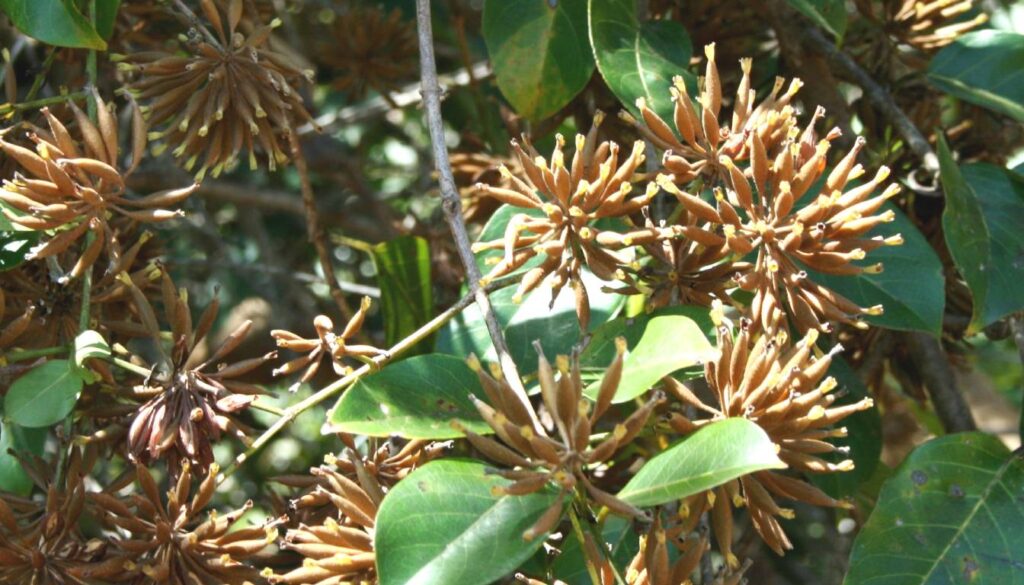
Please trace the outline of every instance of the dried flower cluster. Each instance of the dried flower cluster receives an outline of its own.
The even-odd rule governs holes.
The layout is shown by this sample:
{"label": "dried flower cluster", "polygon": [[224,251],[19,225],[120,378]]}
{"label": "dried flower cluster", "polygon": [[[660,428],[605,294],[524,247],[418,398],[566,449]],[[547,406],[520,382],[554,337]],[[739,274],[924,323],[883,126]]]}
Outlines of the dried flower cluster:
{"label": "dried flower cluster", "polygon": [[[957,37],[982,25],[989,19],[986,13],[980,13],[965,19],[975,9],[973,0],[935,0],[925,1],[904,0],[885,3],[884,9],[885,29],[895,39],[922,51],[935,51],[955,41]],[[860,0],[855,3],[861,11],[872,17],[877,17],[871,2]]]}
{"label": "dried flower cluster", "polygon": [[242,150],[247,151],[250,166],[255,169],[257,165],[255,150],[259,146],[267,155],[270,170],[290,159],[280,137],[290,135],[297,122],[313,122],[295,85],[301,80],[312,80],[312,72],[300,70],[287,56],[268,47],[268,39],[278,22],[256,27],[248,34],[242,33],[243,0],[230,0],[224,11],[212,0],[201,0],[200,6],[216,37],[199,23],[200,30],[191,29],[179,51],[152,51],[129,53],[122,64],[138,78],[129,86],[138,99],[146,101],[147,123],[165,128],[152,134],[171,145],[173,154],[189,170],[196,168],[199,178],[210,172],[214,177],[233,166]]}

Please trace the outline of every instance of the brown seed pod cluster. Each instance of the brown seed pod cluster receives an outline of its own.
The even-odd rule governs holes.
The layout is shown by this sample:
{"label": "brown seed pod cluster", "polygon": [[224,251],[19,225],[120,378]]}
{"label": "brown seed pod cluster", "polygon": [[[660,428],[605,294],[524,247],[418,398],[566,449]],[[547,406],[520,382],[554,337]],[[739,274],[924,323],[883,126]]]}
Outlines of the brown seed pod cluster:
{"label": "brown seed pod cluster", "polygon": [[988,21],[988,15],[981,11],[972,17],[966,18],[975,8],[973,0],[906,0],[884,3],[882,8],[883,14],[878,15],[873,2],[862,0],[854,2],[860,11],[870,18],[883,18],[886,32],[894,39],[921,51],[933,52],[955,41],[959,36],[976,28]]}
{"label": "brown seed pod cluster", "polygon": [[[755,324],[744,320],[736,336],[724,323],[719,305],[713,312],[717,325],[718,357],[705,365],[705,374],[717,404],[706,404],[683,385],[671,379],[666,379],[667,388],[681,402],[711,416],[695,421],[678,412],[672,414],[668,422],[677,432],[688,434],[713,421],[731,417],[746,418],[758,424],[778,447],[780,459],[795,471],[815,474],[848,471],[854,466],[851,459],[832,464],[820,456],[839,450],[829,439],[846,437],[846,428],[833,426],[856,412],[873,407],[872,399],[866,398],[852,404],[835,405],[837,381],[827,373],[832,357],[843,349],[838,345],[827,353],[817,355],[818,331],[811,329],[799,343],[791,344],[785,332],[775,334],[758,332]],[[719,546],[728,559],[731,545],[731,503],[747,507],[755,528],[769,546],[780,554],[792,547],[776,517],[792,517],[792,511],[777,506],[774,497],[826,506],[845,506],[814,486],[793,477],[770,471],[764,471],[742,477],[716,490],[716,497],[695,496],[691,505],[699,512],[712,507]]]}
{"label": "brown seed pod cluster", "polygon": [[[119,497],[109,492],[90,493],[88,497],[99,513],[99,517],[104,526],[125,536],[113,539],[112,546],[118,549],[123,573],[118,581],[136,584],[151,583],[176,583],[202,585],[248,585],[259,582],[260,571],[246,562],[265,550],[279,536],[275,520],[260,525],[239,526],[239,519],[253,507],[251,500],[235,510],[220,515],[212,510],[204,520],[203,515],[214,494],[219,468],[214,464],[204,476],[196,476],[187,460],[181,463],[181,472],[163,499],[156,481],[147,468],[141,464],[135,467],[136,479],[141,492]],[[198,485],[193,494],[191,485],[197,481]]]}
{"label": "brown seed pod cluster", "polygon": [[370,473],[357,473],[357,479],[353,481],[342,469],[346,466],[362,467],[361,459],[350,450],[345,465],[340,464],[345,460],[329,456],[323,465],[309,470],[316,482],[314,488],[292,501],[291,507],[299,512],[308,508],[327,508],[326,514],[320,516],[317,522],[301,522],[297,528],[288,530],[281,545],[283,549],[295,552],[304,559],[301,566],[283,574],[276,574],[268,570],[264,574],[272,584],[301,585],[317,585],[376,582],[375,554],[373,544],[373,534],[377,512],[385,494],[384,488]]}
{"label": "brown seed pod cluster", "polygon": [[189,170],[197,169],[197,176],[202,177],[208,172],[214,177],[234,165],[240,152],[247,151],[250,167],[257,168],[256,147],[267,154],[268,167],[272,170],[290,160],[281,138],[291,134],[296,123],[313,122],[296,87],[301,80],[312,80],[312,72],[300,70],[287,56],[268,47],[268,40],[278,21],[256,27],[247,35],[239,28],[243,15],[243,0],[229,0],[224,11],[212,0],[201,0],[199,4],[213,33],[197,22],[199,30],[191,29],[179,50],[134,52],[123,57],[122,63],[136,78],[129,87],[139,100],[144,100],[148,124],[164,129],[151,134],[172,147],[172,154]]}
{"label": "brown seed pod cluster", "polygon": [[0,200],[11,208],[2,210],[8,220],[29,229],[56,233],[30,252],[29,259],[52,258],[71,249],[83,248],[73,265],[61,279],[65,281],[77,278],[96,262],[105,250],[111,266],[120,263],[122,228],[112,222],[112,218],[119,217],[132,222],[160,222],[179,217],[182,213],[168,209],[180,203],[195,191],[197,185],[164,191],[141,197],[129,197],[124,180],[138,164],[145,150],[146,136],[139,112],[133,106],[132,143],[132,164],[122,172],[119,161],[119,133],[116,113],[94,92],[97,108],[96,125],[74,102],[69,102],[81,140],[76,140],[63,122],[47,109],[41,110],[49,125],[49,131],[38,128],[28,134],[35,150],[6,141],[0,134],[0,149],[19,164],[21,170],[10,179],[4,179]]}
{"label": "brown seed pod cluster", "polygon": [[304,354],[275,369],[273,375],[288,375],[303,370],[300,379],[289,388],[294,391],[300,384],[309,382],[318,373],[323,357],[329,357],[336,375],[344,376],[352,372],[352,367],[345,363],[346,357],[366,362],[387,352],[369,345],[348,343],[359,333],[371,304],[370,297],[363,297],[359,308],[346,325],[340,334],[335,334],[333,321],[325,315],[318,315],[314,320],[313,324],[317,334],[317,338],[304,338],[299,335],[286,330],[273,330],[271,334],[279,348]]}
{"label": "brown seed pod cluster", "polygon": [[401,10],[396,8],[387,13],[380,7],[350,3],[345,11],[337,15],[329,9],[325,13],[330,20],[328,34],[319,35],[322,39],[318,51],[318,57],[327,68],[335,72],[332,82],[334,88],[347,94],[351,99],[360,100],[371,90],[386,95],[415,78],[418,70],[416,29],[413,23],[403,18]]}
{"label": "brown seed pod cluster", "polygon": [[223,360],[244,341],[253,323],[248,320],[243,322],[206,356],[201,350],[217,316],[219,304],[216,300],[208,306],[194,326],[185,290],[178,291],[166,272],[161,273],[161,286],[166,322],[170,324],[171,345],[167,349],[156,314],[145,294],[123,273],[120,278],[131,292],[142,324],[152,339],[159,356],[159,362],[148,368],[149,375],[130,391],[130,399],[144,402],[132,416],[128,432],[129,459],[145,464],[158,459],[167,459],[173,475],[177,473],[176,461],[188,460],[201,469],[207,469],[213,461],[212,443],[226,433],[245,440],[249,427],[237,418],[237,413],[249,407],[258,395],[266,393],[261,387],[239,379],[277,356],[274,352],[227,365]]}
{"label": "brown seed pod cluster", "polygon": [[580,274],[584,265],[602,279],[613,280],[619,267],[631,260],[618,250],[634,245],[654,241],[665,235],[658,227],[643,227],[624,233],[599,228],[595,223],[603,219],[619,219],[629,222],[630,216],[637,215],[649,204],[656,191],[651,189],[641,195],[633,192],[634,175],[644,160],[643,141],[637,141],[627,157],[614,142],[597,143],[597,135],[603,116],[599,111],[588,134],[575,136],[576,149],[571,161],[565,161],[565,139],[559,134],[549,163],[525,139],[523,145],[514,140],[512,147],[523,169],[525,180],[515,176],[503,165],[501,172],[511,183],[511,189],[480,183],[477,190],[504,203],[529,210],[512,218],[502,239],[477,243],[473,251],[501,250],[505,253],[484,278],[488,281],[518,270],[538,256],[543,256],[539,264],[528,269],[519,286],[515,298],[520,299],[545,281],[552,291],[552,301],[567,283],[571,283],[576,299],[577,312],[584,330],[589,322],[589,299]]}
{"label": "brown seed pod cluster", "polygon": [[[596,400],[592,402],[583,396],[584,387],[578,358],[571,360],[562,355],[557,361],[557,375],[538,344],[538,375],[543,403],[554,422],[554,437],[550,436],[547,429],[532,424],[538,417],[517,400],[511,387],[498,370],[489,375],[474,357],[468,363],[477,373],[489,402],[471,396],[476,408],[501,441],[480,435],[459,425],[471,445],[486,457],[509,468],[495,472],[514,483],[497,488],[502,494],[518,495],[537,492],[552,483],[564,494],[578,490],[586,494],[596,505],[607,507],[612,513],[629,517],[644,517],[644,513],[595,485],[589,476],[591,469],[610,461],[619,449],[629,444],[643,429],[654,409],[665,397],[658,391],[621,423],[616,424],[607,436],[592,446],[590,435],[610,406],[621,379],[625,340],[618,339],[616,356],[606,371]],[[528,540],[551,530],[561,518],[565,497],[558,497],[552,505],[523,536]]]}

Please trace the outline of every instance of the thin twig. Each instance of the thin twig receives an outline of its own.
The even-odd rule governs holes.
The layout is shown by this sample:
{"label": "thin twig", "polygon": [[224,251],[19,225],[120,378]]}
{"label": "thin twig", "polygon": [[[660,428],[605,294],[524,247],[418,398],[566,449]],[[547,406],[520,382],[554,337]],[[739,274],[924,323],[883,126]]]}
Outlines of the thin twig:
{"label": "thin twig", "polygon": [[[475,296],[471,293],[462,297],[459,301],[405,338],[397,343],[386,352],[371,359],[371,363],[366,364],[301,401],[281,411],[280,417],[258,437],[249,446],[245,452],[237,456],[218,479],[218,485],[222,484],[225,480],[290,423],[303,413],[339,393],[359,380],[367,374],[378,370],[424,339],[430,336],[474,302]],[[497,290],[515,283],[514,278],[499,279],[489,285],[489,290]]]}
{"label": "thin twig", "polygon": [[925,169],[931,173],[937,173],[939,168],[938,159],[930,143],[917,127],[894,101],[890,92],[883,87],[847,54],[826,38],[822,32],[815,27],[810,26],[805,28],[801,38],[808,47],[824,54],[832,65],[843,72],[863,90],[864,95],[873,106],[878,109],[903,138],[909,147],[922,162]]}
{"label": "thin twig", "polygon": [[470,293],[474,295],[483,316],[504,377],[531,417],[533,425],[538,432],[542,432],[542,428],[523,385],[516,366],[510,355],[501,327],[493,311],[486,292],[480,285],[481,275],[471,248],[462,212],[461,199],[457,191],[448,156],[440,105],[441,91],[438,82],[434,53],[430,4],[429,0],[417,0],[417,17],[421,70],[422,91],[428,127],[430,134],[436,168],[438,172],[443,211],[465,269]]}
{"label": "thin twig", "polygon": [[927,392],[939,419],[946,432],[951,433],[976,430],[976,425],[971,412],[956,382],[955,375],[939,342],[934,336],[921,332],[914,332],[903,335],[911,357],[924,382]]}
{"label": "thin twig", "polygon": [[323,273],[331,295],[341,314],[348,321],[355,315],[345,299],[344,293],[338,283],[322,226],[319,219],[313,190],[309,176],[308,166],[302,151],[299,137],[293,133],[290,137],[292,156],[300,181],[300,189],[303,200],[309,240],[315,247]]}

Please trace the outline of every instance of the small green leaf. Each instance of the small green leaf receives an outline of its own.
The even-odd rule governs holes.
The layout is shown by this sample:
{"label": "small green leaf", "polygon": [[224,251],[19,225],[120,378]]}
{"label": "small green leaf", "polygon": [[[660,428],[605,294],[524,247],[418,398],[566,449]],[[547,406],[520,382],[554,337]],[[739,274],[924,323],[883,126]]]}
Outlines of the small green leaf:
{"label": "small green leaf", "polygon": [[377,516],[374,547],[377,552],[377,571],[381,585],[443,584],[448,585],[486,585],[503,577],[518,567],[544,543],[543,534],[528,542],[521,537],[560,496],[552,488],[524,496],[496,496],[492,491],[496,486],[507,485],[509,481],[485,473],[486,466],[478,461],[447,459],[429,463],[415,471],[396,485],[385,497]]}
{"label": "small green leaf", "polygon": [[329,414],[326,432],[346,432],[374,436],[398,435],[406,438],[439,439],[458,437],[463,435],[451,427],[452,421],[457,421],[469,429],[480,434],[492,433],[491,429],[481,418],[469,398],[470,393],[484,399],[477,376],[462,359],[443,354],[430,354],[414,357],[388,365],[379,372],[368,375],[345,392]]}
{"label": "small green leaf", "polygon": [[1024,307],[1024,233],[1019,226],[1024,214],[1024,178],[1010,171],[989,164],[974,164],[958,167],[952,157],[944,140],[940,136],[939,149],[942,181],[946,202],[942,220],[946,243],[954,262],[971,291],[973,299],[972,330],[978,330]]}
{"label": "small green leaf", "polygon": [[[0,231],[0,272],[10,270],[24,263],[27,255],[39,239],[39,232],[33,231]],[[5,217],[0,214],[0,221],[6,221]]]}
{"label": "small green leaf", "polygon": [[42,456],[46,435],[46,430],[24,428],[0,419],[0,492],[6,492],[25,497],[31,493],[33,483],[24,470],[19,461],[10,451],[19,452],[26,452]]}
{"label": "small green leaf", "polygon": [[79,11],[72,0],[0,0],[0,10],[7,14],[16,27],[25,34],[38,40],[55,46],[106,50],[106,44],[89,22]]}
{"label": "small green leaf", "polygon": [[[494,292],[489,295],[494,312],[503,330],[512,357],[523,375],[536,372],[538,358],[532,341],[540,340],[546,356],[552,360],[559,354],[569,354],[581,335],[572,289],[565,287],[552,306],[550,288],[543,286],[529,294],[520,304],[513,301],[515,286]],[[439,332],[436,351],[463,357],[472,352],[485,361],[497,360],[484,320],[476,305],[472,305],[451,321]],[[591,324],[595,327],[611,318],[624,304],[626,296],[600,290],[605,283],[585,270],[582,277],[591,303]]]}
{"label": "small green leaf", "polygon": [[1024,510],[1019,501],[1024,491],[1024,460],[1009,451],[996,437],[982,433],[963,433],[936,438],[922,445],[910,454],[893,477],[884,484],[873,512],[854,542],[845,585],[934,585],[950,583],[988,583],[1006,585],[1024,585]]}
{"label": "small green leaf", "polygon": [[99,35],[104,39],[109,39],[113,33],[119,8],[122,0],[96,0],[96,29]]}
{"label": "small green leaf", "polygon": [[992,30],[981,30],[965,34],[939,52],[929,63],[928,80],[938,88],[958,98],[1009,116],[1024,123],[1024,55],[1024,35],[1012,32]]}
{"label": "small green leaf", "polygon": [[[868,482],[874,474],[878,466],[882,448],[882,422],[877,407],[856,412],[843,420],[838,424],[848,429],[848,437],[839,439],[831,439],[829,442],[850,448],[848,455],[838,452],[821,455],[827,460],[835,463],[848,458],[853,460],[855,466],[852,471],[846,472],[810,475],[810,479],[813,483],[834,498],[838,498],[855,495],[861,485]],[[868,391],[857,372],[841,357],[837,356],[832,359],[828,374],[836,378],[838,385],[834,392],[837,398],[833,406],[838,406],[856,403],[868,396]]]}
{"label": "small green leaf", "polygon": [[[384,316],[386,345],[390,347],[411,334],[431,319],[433,311],[433,301],[429,245],[425,239],[413,236],[404,236],[375,245],[372,252],[373,261],[376,268],[378,285],[381,291],[381,303]],[[405,355],[415,355],[429,352],[433,342],[431,335],[410,349]]]}
{"label": "small green leaf", "polygon": [[7,419],[21,426],[30,428],[47,427],[63,419],[73,410],[83,383],[82,379],[73,370],[69,360],[49,360],[20,377],[12,384],[5,397],[4,404],[4,412]]}
{"label": "small green leaf", "polygon": [[855,263],[866,266],[881,262],[884,266],[883,272],[876,274],[863,273],[856,276],[839,276],[813,273],[813,280],[834,290],[863,307],[882,305],[885,311],[882,315],[865,317],[868,323],[881,327],[898,330],[922,331],[937,334],[941,331],[945,300],[943,269],[941,262],[931,246],[915,225],[898,209],[888,203],[882,208],[895,214],[894,222],[882,224],[863,237],[902,235],[904,242],[901,246],[884,246],[869,253],[866,259]]}
{"label": "small green leaf", "polygon": [[485,0],[483,14],[483,36],[489,52],[498,87],[509,102],[519,113],[532,120],[539,120],[554,114],[567,104],[585,87],[594,69],[594,63],[587,39],[586,0]]}
{"label": "small green leaf", "polygon": [[838,39],[843,40],[847,27],[847,14],[844,0],[787,0],[790,5],[817,24],[827,30]]}
{"label": "small green leaf", "polygon": [[621,499],[636,506],[648,507],[668,503],[707,490],[744,475],[767,469],[779,469],[787,467],[777,456],[775,445],[768,436],[756,423],[740,418],[731,418],[710,424],[649,460],[617,495]]}
{"label": "small green leaf", "polygon": [[638,21],[634,0],[588,0],[588,11],[590,30],[590,39],[598,69],[611,90],[634,115],[640,115],[634,101],[642,96],[654,111],[665,120],[672,120],[673,108],[670,91],[673,77],[678,75],[685,78],[692,96],[696,88],[696,79],[688,70],[692,49],[690,37],[681,24],[672,20]]}
{"label": "small green leaf", "polygon": [[[596,331],[590,344],[581,356],[581,364],[588,366],[605,368],[614,357],[614,339],[621,334],[625,337],[629,351],[623,362],[622,378],[614,398],[615,403],[627,402],[644,393],[664,377],[684,368],[702,364],[712,356],[714,350],[706,333],[710,320],[707,309],[696,307],[675,307],[650,315],[644,315],[629,319],[619,318],[605,324]],[[585,394],[595,399],[600,385],[599,380],[588,387]],[[607,354],[603,363],[596,359],[595,353]]]}
{"label": "small green leaf", "polygon": [[80,333],[75,339],[74,362],[77,367],[83,368],[85,360],[92,358],[105,359],[111,357],[111,348],[107,342],[100,333],[94,330],[87,330]]}

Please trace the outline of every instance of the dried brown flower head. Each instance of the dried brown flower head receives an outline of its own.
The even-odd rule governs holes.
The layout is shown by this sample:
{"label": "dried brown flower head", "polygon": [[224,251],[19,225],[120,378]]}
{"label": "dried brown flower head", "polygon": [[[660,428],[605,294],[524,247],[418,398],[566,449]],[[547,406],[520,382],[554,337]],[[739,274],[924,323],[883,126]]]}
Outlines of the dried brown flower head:
{"label": "dried brown flower head", "polygon": [[[980,26],[988,21],[988,15],[981,11],[973,17],[964,19],[975,8],[973,0],[903,0],[894,2],[886,2],[884,6],[885,14],[885,29],[895,39],[922,51],[931,52],[939,49],[955,41],[959,36]],[[870,4],[859,0],[858,6]]]}
{"label": "dried brown flower head", "polygon": [[295,86],[300,79],[312,80],[312,72],[299,70],[284,54],[269,49],[266,42],[279,21],[257,27],[247,36],[238,29],[243,13],[243,0],[230,0],[223,14],[213,0],[200,0],[200,6],[216,37],[204,28],[199,31],[191,30],[181,48],[184,52],[147,51],[124,56],[123,66],[138,75],[130,87],[139,99],[147,100],[148,123],[165,128],[154,134],[173,146],[173,154],[190,171],[198,165],[198,177],[209,171],[214,177],[235,164],[239,152],[247,149],[251,168],[257,167],[256,146],[267,152],[269,169],[289,159],[279,137],[289,135],[297,122],[313,122]]}
{"label": "dried brown flower head", "polygon": [[683,78],[677,77],[671,90],[674,104],[673,128],[652,110],[641,97],[636,103],[642,117],[639,121],[624,111],[621,116],[636,127],[639,132],[654,145],[665,152],[662,163],[676,184],[686,183],[698,177],[703,177],[710,183],[723,177],[725,171],[720,161],[723,155],[735,161],[746,160],[751,155],[748,136],[756,134],[766,149],[772,150],[787,138],[796,124],[795,113],[791,101],[802,85],[801,80],[793,79],[783,94],[784,79],[778,77],[771,92],[761,103],[755,104],[756,92],[751,86],[750,76],[752,60],[741,59],[742,76],[732,108],[731,121],[720,121],[722,105],[722,89],[715,58],[715,43],[705,46],[707,59],[706,74],[701,80],[700,112],[694,107]]}
{"label": "dried brown flower head", "polygon": [[396,8],[389,13],[376,6],[360,6],[350,2],[347,12],[336,15],[328,10],[327,14],[333,18],[318,55],[326,66],[336,71],[332,83],[335,89],[345,92],[353,99],[362,99],[370,89],[385,95],[417,76],[418,64],[416,57],[418,53],[416,31],[413,23],[404,19],[400,9]]}
{"label": "dried brown flower head", "polygon": [[[467,222],[484,222],[500,207],[501,202],[484,194],[477,188],[477,184],[484,183],[499,188],[512,189],[512,176],[520,176],[524,173],[517,159],[498,156],[482,152],[453,152],[450,157],[453,175],[461,197],[463,214]],[[503,174],[500,168],[503,164],[510,172]]]}
{"label": "dried brown flower head", "polygon": [[[664,398],[658,391],[595,445],[591,446],[591,432],[611,404],[621,378],[625,341],[621,338],[616,342],[617,354],[605,373],[596,401],[592,403],[582,395],[584,389],[578,357],[571,360],[562,355],[557,361],[558,378],[537,343],[538,375],[544,405],[554,422],[556,437],[552,438],[545,429],[533,426],[531,420],[537,420],[516,397],[511,387],[498,370],[488,375],[474,356],[468,363],[477,373],[490,404],[470,395],[476,407],[501,442],[456,425],[472,445],[488,458],[510,468],[495,472],[514,483],[496,489],[504,494],[520,495],[535,492],[554,482],[564,495],[582,486],[593,501],[616,514],[631,517],[645,515],[642,511],[594,485],[589,476],[592,468],[609,461],[621,447],[627,445],[641,432],[654,409]],[[527,540],[551,530],[561,518],[564,498],[560,496],[534,525],[523,534]]]}
{"label": "dried brown flower head", "polygon": [[[121,254],[120,231],[111,221],[118,216],[134,222],[159,222],[178,217],[182,213],[166,209],[181,202],[197,189],[197,185],[155,193],[144,197],[128,197],[124,180],[139,162],[145,149],[145,131],[141,124],[141,115],[135,110],[133,129],[132,165],[122,172],[119,163],[119,134],[115,114],[94,91],[98,111],[97,124],[93,124],[82,110],[70,102],[82,141],[79,145],[63,123],[47,109],[41,110],[48,122],[49,130],[37,129],[28,136],[36,144],[33,150],[8,142],[0,134],[0,149],[19,163],[22,170],[10,180],[4,180],[0,200],[15,210],[3,209],[4,215],[14,223],[35,230],[56,230],[55,234],[29,253],[28,259],[50,258],[67,251],[80,242],[89,242],[62,280],[75,279],[93,265],[105,250],[112,266],[117,265]],[[86,240],[86,233],[92,233],[92,240]]]}
{"label": "dried brown flower head", "polygon": [[[838,346],[827,353],[815,357],[818,332],[812,328],[798,344],[790,344],[786,334],[756,333],[750,323],[745,320],[734,340],[730,327],[723,325],[720,305],[712,314],[719,326],[717,332],[719,356],[705,365],[705,375],[718,404],[706,404],[679,382],[666,378],[667,388],[681,401],[711,416],[706,419],[694,421],[679,413],[672,413],[670,423],[677,432],[689,433],[715,420],[731,417],[743,417],[757,423],[778,447],[780,459],[793,470],[806,473],[831,473],[853,469],[852,459],[830,464],[819,456],[840,450],[826,439],[846,437],[846,428],[832,428],[835,424],[853,413],[873,407],[872,399],[866,398],[853,404],[835,406],[837,381],[825,375],[833,358],[842,348]],[[792,547],[775,517],[792,517],[792,511],[780,508],[772,496],[826,506],[844,505],[808,483],[790,476],[765,471],[745,476],[720,488],[707,507],[714,507],[715,529],[723,555],[731,554],[731,511],[714,500],[746,505],[756,529],[768,545],[779,554]],[[698,494],[694,500],[699,508],[704,494]]]}
{"label": "dried brown flower head", "polygon": [[344,362],[345,358],[353,358],[366,362],[387,352],[369,345],[353,344],[347,342],[358,334],[365,320],[365,316],[371,305],[371,298],[363,297],[359,308],[346,325],[341,334],[334,333],[334,323],[328,316],[320,315],[315,318],[313,324],[317,334],[317,338],[305,338],[286,330],[272,330],[271,335],[276,341],[278,347],[305,354],[275,369],[273,375],[289,375],[303,369],[302,377],[289,388],[294,392],[300,384],[309,382],[318,372],[321,361],[325,356],[329,356],[335,373],[339,376],[345,376],[352,372],[352,368]]}
{"label": "dried brown flower head", "polygon": [[[316,523],[303,523],[294,529],[289,529],[281,546],[297,553],[304,558],[301,566],[281,575],[265,572],[272,584],[313,585],[341,583],[376,583],[375,552],[372,544],[377,510],[384,496],[383,488],[370,475],[361,475],[355,482],[339,469],[331,468],[344,460],[328,457],[326,464],[309,470],[316,480],[315,488],[293,501],[292,506],[299,510],[309,507],[327,507],[330,511]],[[359,460],[350,452],[349,464]]]}
{"label": "dried brown flower head", "polygon": [[518,270],[535,257],[544,255],[540,264],[527,270],[514,297],[520,299],[546,279],[554,297],[570,281],[576,296],[577,313],[585,330],[589,317],[589,303],[581,274],[582,267],[586,266],[601,279],[613,281],[620,266],[628,263],[628,258],[616,249],[669,237],[673,233],[654,227],[640,228],[624,233],[597,228],[595,221],[608,218],[628,219],[645,208],[656,193],[656,188],[636,196],[633,192],[633,175],[644,161],[643,142],[637,141],[629,155],[621,161],[619,146],[613,142],[597,143],[597,132],[603,116],[599,111],[588,134],[576,136],[576,151],[570,163],[565,162],[564,138],[559,134],[549,163],[525,140],[525,147],[514,140],[512,146],[524,171],[525,180],[515,176],[503,166],[501,173],[513,184],[510,189],[480,183],[477,187],[480,192],[505,203],[532,211],[514,216],[509,222],[503,239],[475,244],[474,251],[503,250],[504,255],[483,279],[488,281]]}
{"label": "dried brown flower head", "polygon": [[178,291],[164,271],[162,275],[162,293],[166,320],[170,325],[171,347],[167,350],[154,310],[140,289],[124,273],[120,277],[132,294],[143,325],[152,338],[160,359],[143,382],[132,390],[132,398],[146,400],[134,415],[128,434],[129,457],[142,464],[165,457],[173,473],[177,471],[177,462],[184,459],[197,464],[200,469],[206,469],[213,461],[212,443],[220,439],[222,433],[230,433],[244,440],[248,429],[235,415],[249,406],[264,389],[238,379],[275,357],[274,352],[228,365],[221,361],[244,341],[253,321],[243,321],[206,359],[200,347],[215,321],[219,306],[216,299],[206,309],[194,328],[185,290]]}
{"label": "dried brown flower head", "polygon": [[112,540],[118,550],[125,576],[120,580],[139,585],[146,583],[166,583],[204,585],[250,585],[259,581],[259,570],[245,562],[261,552],[276,540],[278,535],[275,520],[260,526],[235,526],[239,519],[253,507],[251,500],[240,508],[222,515],[212,510],[204,521],[201,516],[215,493],[218,468],[214,463],[206,475],[201,477],[196,492],[192,494],[193,473],[189,462],[183,461],[178,479],[167,493],[166,504],[155,481],[146,466],[136,465],[136,478],[141,491],[120,499],[107,492],[92,493],[88,496],[100,512],[102,523],[131,536]]}

